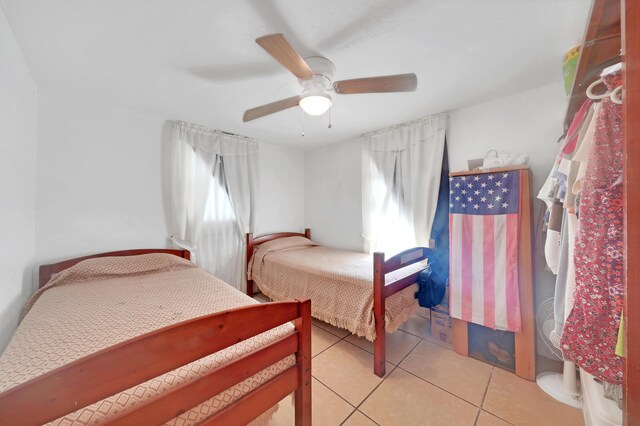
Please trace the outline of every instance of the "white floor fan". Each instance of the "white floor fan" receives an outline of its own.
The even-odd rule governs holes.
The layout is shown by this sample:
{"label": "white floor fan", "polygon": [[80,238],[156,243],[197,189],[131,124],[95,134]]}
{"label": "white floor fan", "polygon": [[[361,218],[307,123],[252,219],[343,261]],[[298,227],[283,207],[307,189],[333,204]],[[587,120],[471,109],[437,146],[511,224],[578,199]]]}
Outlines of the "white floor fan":
{"label": "white floor fan", "polygon": [[[563,373],[549,372],[539,373],[536,378],[536,382],[541,389],[553,398],[570,406],[581,409],[582,405],[576,374],[576,367],[574,362],[568,361],[564,361]],[[550,298],[541,303],[536,314],[536,324],[538,332],[551,353],[562,361],[562,351],[552,343],[550,336],[554,328],[554,299]]]}

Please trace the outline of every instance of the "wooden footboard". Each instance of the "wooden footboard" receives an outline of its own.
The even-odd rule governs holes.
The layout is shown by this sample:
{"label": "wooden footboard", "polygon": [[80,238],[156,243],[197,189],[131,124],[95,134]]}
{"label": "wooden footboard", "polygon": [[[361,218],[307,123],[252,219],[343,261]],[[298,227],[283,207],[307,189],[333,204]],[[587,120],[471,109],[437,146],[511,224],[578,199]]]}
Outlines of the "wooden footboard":
{"label": "wooden footboard", "polygon": [[[423,247],[415,247],[402,252],[385,261],[385,255],[381,252],[374,253],[373,258],[374,280],[373,284],[374,292],[374,315],[376,331],[376,338],[374,342],[374,373],[380,377],[385,375],[386,344],[385,325],[385,299],[394,294],[417,282],[419,271],[412,271],[394,280],[387,280],[386,274],[396,271],[426,259],[434,252],[431,248]],[[246,235],[247,253],[247,269],[256,246],[265,242],[280,238],[295,236],[310,238],[310,229],[306,228],[304,233],[285,232],[270,234],[255,238],[250,233]],[[253,281],[247,279],[247,295],[254,295]]]}
{"label": "wooden footboard", "polygon": [[417,282],[417,279],[420,271],[409,273],[394,281],[387,282],[386,278],[386,274],[406,267],[424,260],[433,252],[432,249],[424,247],[416,247],[404,251],[392,257],[386,261],[384,253],[379,252],[374,253],[373,265],[374,271],[374,314],[376,330],[376,338],[374,342],[374,373],[381,378],[385,375],[386,350],[385,317],[385,302],[386,298]]}
{"label": "wooden footboard", "polygon": [[269,303],[242,307],[178,323],[140,336],[87,356],[0,393],[0,416],[3,424],[39,425],[51,421],[143,382],[226,348],[283,324],[293,321],[296,328],[294,333],[210,371],[198,379],[161,394],[110,420],[108,424],[161,424],[194,407],[291,354],[296,355],[296,364],[249,393],[203,422],[208,425],[247,424],[289,394],[295,391],[295,425],[311,425],[311,333],[310,300]]}

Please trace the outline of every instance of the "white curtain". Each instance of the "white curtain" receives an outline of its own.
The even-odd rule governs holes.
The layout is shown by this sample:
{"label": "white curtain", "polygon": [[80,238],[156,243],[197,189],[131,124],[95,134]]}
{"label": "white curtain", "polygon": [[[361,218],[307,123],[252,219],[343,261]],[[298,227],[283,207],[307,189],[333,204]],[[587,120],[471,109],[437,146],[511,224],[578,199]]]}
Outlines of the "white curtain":
{"label": "white curtain", "polygon": [[363,159],[363,228],[364,248],[366,252],[383,251],[389,257],[408,248],[416,246],[428,246],[433,220],[437,204],[447,121],[446,115],[438,115],[363,135],[362,145]]}
{"label": "white curtain", "polygon": [[258,144],[253,140],[182,122],[174,122],[173,127],[171,158],[171,238],[177,244],[193,252],[197,265],[244,292],[246,284],[245,249],[245,233],[255,231],[255,195],[257,191],[257,166]]}

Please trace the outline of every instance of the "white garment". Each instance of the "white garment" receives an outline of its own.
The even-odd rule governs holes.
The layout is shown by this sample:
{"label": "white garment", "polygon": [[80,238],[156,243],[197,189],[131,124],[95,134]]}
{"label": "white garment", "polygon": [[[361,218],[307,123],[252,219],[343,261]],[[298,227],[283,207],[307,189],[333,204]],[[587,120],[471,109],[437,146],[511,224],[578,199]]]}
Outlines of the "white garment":
{"label": "white garment", "polygon": [[594,137],[597,118],[601,104],[599,103],[595,103],[593,109],[593,114],[590,122],[578,148],[573,157],[573,161],[579,161],[580,165],[573,187],[569,189],[575,194],[581,192],[583,179],[587,168],[589,153],[593,144]]}
{"label": "white garment", "polygon": [[564,320],[568,317],[574,305],[574,292],[576,285],[574,254],[575,241],[578,218],[574,212],[569,211],[567,214],[568,236],[568,257],[569,261],[567,274],[564,309]]}
{"label": "white garment", "polygon": [[545,259],[549,268],[554,275],[558,273],[559,264],[560,252],[562,237],[560,232],[549,229],[547,231],[547,235],[545,243]]}
{"label": "white garment", "polygon": [[244,289],[246,285],[244,235],[248,232],[253,232],[255,223],[254,201],[257,190],[257,162],[258,146],[256,142],[243,137],[227,134],[200,126],[175,121],[173,128],[170,177],[171,181],[171,238],[177,244],[194,252],[196,262],[199,266],[239,289]]}
{"label": "white garment", "polygon": [[398,126],[363,135],[363,235],[365,252],[384,251],[388,257],[413,246],[428,246],[434,216],[437,204],[447,122],[447,116],[437,115]]}
{"label": "white garment", "polygon": [[558,186],[558,182],[555,176],[556,171],[557,171],[560,164],[562,153],[562,147],[560,147],[560,150],[556,156],[554,163],[550,172],[545,182],[538,193],[537,198],[544,202],[547,206],[547,210],[550,210],[553,204],[557,190]]}

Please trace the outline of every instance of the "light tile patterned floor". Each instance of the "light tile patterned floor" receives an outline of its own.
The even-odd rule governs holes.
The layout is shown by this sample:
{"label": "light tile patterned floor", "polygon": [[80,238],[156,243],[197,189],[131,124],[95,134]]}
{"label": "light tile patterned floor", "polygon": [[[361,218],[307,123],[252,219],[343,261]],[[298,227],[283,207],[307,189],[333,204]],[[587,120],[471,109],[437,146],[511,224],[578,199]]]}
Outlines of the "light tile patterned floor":
{"label": "light tile patterned floor", "polygon": [[[419,425],[424,426],[501,426],[510,425],[583,426],[582,412],[553,400],[538,388],[536,384],[523,380],[512,374],[470,358],[463,357],[430,338],[427,319],[416,316],[387,338],[387,374],[383,380],[372,373],[372,345],[364,339],[353,336],[346,331],[315,320],[312,326],[313,424],[321,426]],[[290,396],[280,402],[280,408],[269,425],[276,426],[293,425],[293,408]]]}

